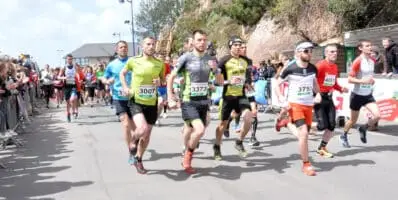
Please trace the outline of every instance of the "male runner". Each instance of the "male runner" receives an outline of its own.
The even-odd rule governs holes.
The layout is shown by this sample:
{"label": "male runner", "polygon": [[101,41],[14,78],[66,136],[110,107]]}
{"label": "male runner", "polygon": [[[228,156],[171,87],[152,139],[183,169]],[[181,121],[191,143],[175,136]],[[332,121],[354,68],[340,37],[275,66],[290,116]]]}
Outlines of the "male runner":
{"label": "male runner", "polygon": [[[133,119],[133,121],[136,126],[135,135],[133,136],[135,140],[138,140],[138,147],[131,150],[131,152],[137,152],[135,158],[134,166],[136,167],[138,173],[143,174],[147,172],[142,163],[142,157],[149,143],[152,128],[157,119],[157,100],[158,96],[157,89],[161,82],[165,82],[164,71],[164,63],[153,56],[155,52],[155,39],[151,37],[146,37],[142,43],[143,54],[130,59],[120,73],[120,78],[123,88],[124,94],[129,94],[131,98],[129,102],[130,109]],[[126,75],[130,70],[132,73],[132,80],[130,88],[128,86],[126,80]]]}
{"label": "male runner", "polygon": [[358,45],[358,49],[362,52],[353,62],[351,71],[348,77],[348,82],[354,84],[354,88],[351,93],[350,100],[351,117],[346,123],[344,129],[344,133],[340,137],[343,147],[350,148],[347,135],[349,131],[357,121],[358,119],[361,107],[364,107],[369,110],[373,117],[369,120],[367,124],[358,127],[360,134],[360,139],[362,143],[367,143],[367,139],[366,134],[368,127],[372,127],[377,123],[380,118],[380,112],[372,93],[375,81],[373,77],[374,72],[374,68],[375,62],[371,56],[372,50],[372,45],[370,41],[366,40],[360,40]]}
{"label": "male runner", "polygon": [[103,79],[104,73],[104,65],[101,63],[99,63],[98,66],[98,68],[96,72],[96,77],[98,81],[97,83],[96,94],[97,98],[97,102],[98,104],[100,99],[104,101],[105,101],[105,85],[101,80]]}
{"label": "male runner", "polygon": [[317,125],[317,129],[320,131],[324,131],[323,137],[317,151],[318,154],[323,157],[330,158],[335,156],[327,150],[326,146],[331,138],[333,137],[333,133],[336,123],[336,111],[335,106],[333,100],[333,90],[337,90],[341,92],[348,92],[348,88],[343,88],[339,85],[337,81],[338,74],[338,67],[335,62],[336,61],[338,52],[336,44],[330,44],[325,47],[325,59],[317,63],[317,72],[318,70],[317,78],[318,84],[320,88],[320,92],[322,97],[322,101],[318,104],[314,105],[315,114],[318,122]]}
{"label": "male runner", "polygon": [[66,76],[61,79],[65,80],[65,85],[64,90],[65,100],[67,103],[66,109],[67,113],[67,121],[71,123],[71,114],[70,110],[72,109],[72,111],[76,118],[78,114],[78,110],[77,100],[78,102],[77,93],[78,77],[76,67],[73,63],[73,56],[69,53],[66,58],[67,65],[65,67],[65,75]]}
{"label": "male runner", "polygon": [[243,120],[244,122],[235,146],[241,156],[246,158],[247,154],[242,142],[250,129],[250,125],[253,117],[249,100],[245,95],[245,90],[248,89],[252,90],[251,85],[251,70],[249,69],[250,65],[246,59],[239,55],[241,46],[243,42],[238,36],[232,36],[228,43],[228,46],[230,50],[230,55],[225,56],[220,60],[216,74],[217,83],[224,86],[223,94],[222,98],[223,100],[221,114],[221,122],[216,130],[216,140],[213,147],[214,153],[214,157],[217,161],[222,159],[221,151],[220,147],[223,133],[228,124],[228,120],[233,110],[237,113],[242,113]]}
{"label": "male runner", "polygon": [[[121,122],[126,144],[130,153],[129,158],[129,164],[134,164],[134,160],[136,147],[135,140],[133,138],[135,126],[132,120],[132,115],[128,103],[129,97],[123,92],[122,85],[120,78],[120,73],[127,63],[128,59],[128,45],[126,41],[120,41],[116,44],[117,52],[117,57],[113,61],[109,63],[105,70],[102,80],[103,83],[111,86],[113,102],[115,106],[116,110],[116,115],[118,115]],[[129,71],[126,75],[127,84],[131,84],[131,74]]]}
{"label": "male runner", "polygon": [[[312,54],[313,44],[309,42],[300,42],[296,48],[297,57],[295,62],[288,66],[288,68],[283,71],[277,82],[278,86],[284,83],[282,82],[287,80],[289,84],[288,93],[289,91],[288,98],[289,114],[298,129],[298,135],[300,152],[303,163],[303,172],[307,175],[312,176],[316,175],[315,171],[309,161],[308,154],[308,135],[312,122],[312,113],[314,101],[318,104],[321,100],[321,97],[319,93],[319,87],[316,79],[317,69],[310,61]],[[285,100],[280,87],[277,90],[278,99],[280,100],[283,106]],[[316,95],[315,100],[313,96],[315,91]]]}
{"label": "male runner", "polygon": [[185,122],[184,131],[184,144],[187,144],[182,164],[184,169],[187,173],[195,173],[195,171],[191,165],[193,153],[205,131],[208,110],[210,101],[208,96],[209,92],[209,79],[211,68],[210,64],[212,57],[205,53],[207,41],[207,34],[201,30],[195,30],[193,33],[193,44],[194,48],[192,52],[185,53],[179,60],[176,68],[169,77],[167,87],[168,85],[169,102],[175,101],[176,98],[173,92],[173,86],[174,80],[177,76],[178,73],[181,73],[185,81],[181,86],[182,90],[182,117]]}

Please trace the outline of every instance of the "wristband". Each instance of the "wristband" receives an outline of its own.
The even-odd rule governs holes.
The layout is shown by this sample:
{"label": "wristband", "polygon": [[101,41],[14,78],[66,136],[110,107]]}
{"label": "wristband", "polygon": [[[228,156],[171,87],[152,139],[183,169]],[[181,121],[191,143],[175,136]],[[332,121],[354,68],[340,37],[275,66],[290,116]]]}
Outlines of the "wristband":
{"label": "wristband", "polygon": [[231,83],[227,80],[224,80],[224,85],[227,85]]}

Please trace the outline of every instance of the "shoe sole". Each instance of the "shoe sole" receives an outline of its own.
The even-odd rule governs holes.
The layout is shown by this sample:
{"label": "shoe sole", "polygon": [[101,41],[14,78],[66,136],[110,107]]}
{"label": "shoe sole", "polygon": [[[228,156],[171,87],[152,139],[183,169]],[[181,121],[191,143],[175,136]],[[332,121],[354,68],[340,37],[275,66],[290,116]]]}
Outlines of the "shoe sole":
{"label": "shoe sole", "polygon": [[219,161],[223,160],[222,159],[222,157],[220,156],[214,156],[214,160]]}
{"label": "shoe sole", "polygon": [[257,143],[249,143],[249,146],[253,146],[256,147],[260,145],[260,142],[255,142]]}

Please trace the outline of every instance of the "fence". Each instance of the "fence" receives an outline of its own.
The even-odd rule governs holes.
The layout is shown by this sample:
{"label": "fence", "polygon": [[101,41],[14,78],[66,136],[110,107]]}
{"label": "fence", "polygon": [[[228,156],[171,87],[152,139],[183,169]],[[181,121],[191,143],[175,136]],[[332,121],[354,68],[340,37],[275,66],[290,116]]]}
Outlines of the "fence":
{"label": "fence", "polygon": [[[3,97],[0,102],[0,150],[5,150],[8,144],[13,144],[18,147],[22,146],[22,144],[17,137],[18,133],[22,133],[21,125],[26,122],[29,122],[29,114],[31,117],[34,113],[34,109],[37,95],[38,88],[33,84],[25,84],[21,90],[12,90],[11,95],[7,97]],[[6,166],[0,162],[0,168],[5,168]]]}

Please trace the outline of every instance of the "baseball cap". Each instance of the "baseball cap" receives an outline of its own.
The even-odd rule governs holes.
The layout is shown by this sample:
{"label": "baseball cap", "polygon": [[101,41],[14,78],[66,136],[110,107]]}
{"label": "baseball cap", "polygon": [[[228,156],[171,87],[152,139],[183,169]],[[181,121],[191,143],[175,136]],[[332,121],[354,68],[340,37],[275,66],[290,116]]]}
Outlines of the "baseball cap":
{"label": "baseball cap", "polygon": [[302,42],[300,43],[296,46],[295,52],[296,51],[300,51],[305,49],[314,48],[314,44],[310,42]]}

